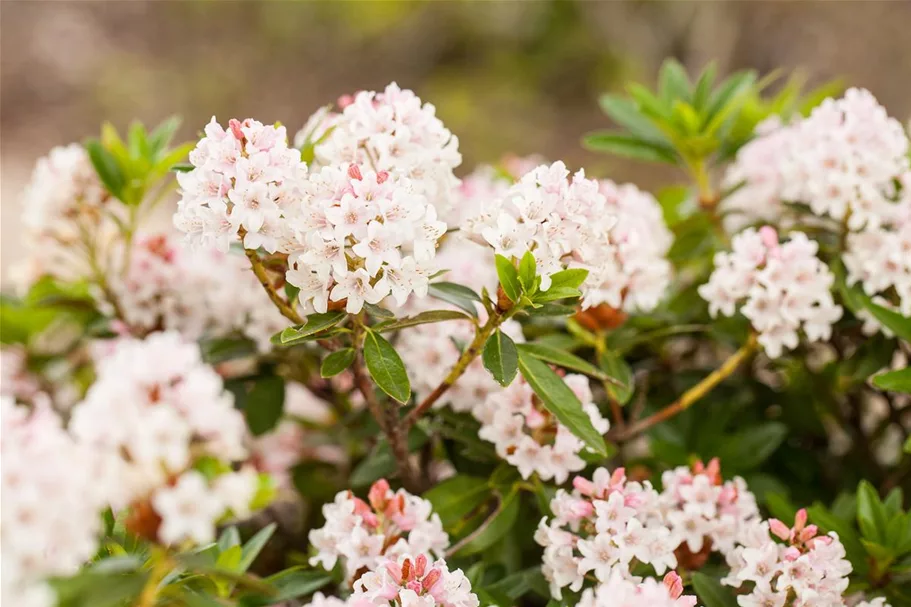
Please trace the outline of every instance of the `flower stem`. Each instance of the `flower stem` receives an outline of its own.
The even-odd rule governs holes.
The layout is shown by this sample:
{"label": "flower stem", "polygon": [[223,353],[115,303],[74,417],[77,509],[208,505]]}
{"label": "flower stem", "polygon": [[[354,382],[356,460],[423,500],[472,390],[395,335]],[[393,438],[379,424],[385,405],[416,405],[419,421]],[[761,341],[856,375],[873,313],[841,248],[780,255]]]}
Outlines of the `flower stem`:
{"label": "flower stem", "polygon": [[160,584],[170,570],[172,565],[167,553],[162,549],[152,551],[153,564],[150,573],[136,602],[136,607],[153,607],[156,601]]}
{"label": "flower stem", "polygon": [[290,303],[283,298],[276,290],[256,250],[249,249],[245,249],[245,253],[251,263],[252,269],[255,275],[273,303],[281,313],[286,318],[295,324],[304,324],[305,320],[293,307]]}
{"label": "flower stem", "polygon": [[625,441],[635,437],[653,426],[670,418],[686,410],[707,394],[724,380],[733,374],[745,360],[755,352],[758,346],[756,335],[752,333],[745,344],[725,361],[718,368],[697,384],[688,390],[678,399],[668,406],[652,415],[629,426],[623,431],[618,433],[614,438],[619,441]]}

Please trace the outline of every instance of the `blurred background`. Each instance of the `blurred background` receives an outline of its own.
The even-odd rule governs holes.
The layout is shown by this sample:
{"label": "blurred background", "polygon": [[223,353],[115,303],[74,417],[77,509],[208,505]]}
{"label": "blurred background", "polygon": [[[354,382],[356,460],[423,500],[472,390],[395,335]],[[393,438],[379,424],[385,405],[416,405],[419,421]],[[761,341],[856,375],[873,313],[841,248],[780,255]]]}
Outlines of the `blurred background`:
{"label": "blurred background", "polygon": [[538,153],[598,175],[651,187],[674,177],[647,165],[628,163],[587,152],[578,144],[582,133],[609,125],[596,104],[599,93],[620,88],[629,79],[652,83],[662,58],[674,56],[694,72],[714,58],[722,74],[749,66],[765,73],[779,67],[804,69],[811,85],[841,76],[847,84],[869,88],[896,118],[911,117],[911,1],[877,2],[697,2],[542,0],[492,2],[442,1],[114,1],[0,1],[0,198],[2,205],[2,270],[15,261],[19,240],[20,193],[36,159],[53,147],[96,134],[103,119],[122,129],[134,118],[152,124],[174,113],[185,119],[179,136],[190,140],[213,114],[220,119],[254,117],[264,122],[282,121],[293,134],[314,110],[348,92],[381,88],[393,80],[436,105],[439,116],[460,139],[464,174],[478,163],[495,161],[507,153]]}

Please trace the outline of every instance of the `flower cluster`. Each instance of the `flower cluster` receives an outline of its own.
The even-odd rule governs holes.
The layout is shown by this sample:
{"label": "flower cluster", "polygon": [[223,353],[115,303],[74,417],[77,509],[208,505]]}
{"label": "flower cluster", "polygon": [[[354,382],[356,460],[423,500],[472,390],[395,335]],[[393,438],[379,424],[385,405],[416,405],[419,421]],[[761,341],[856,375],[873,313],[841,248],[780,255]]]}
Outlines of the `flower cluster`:
{"label": "flower cluster", "polygon": [[422,102],[412,91],[391,83],[382,92],[364,91],[339,100],[340,113],[332,113],[323,108],[313,116],[295,138],[295,145],[300,148],[308,144],[313,145],[314,167],[355,164],[369,166],[375,171],[397,172],[408,178],[418,194],[424,195],[442,217],[447,217],[452,203],[452,193],[459,182],[452,171],[461,164],[461,156],[458,150],[458,140],[436,116],[434,105]]}
{"label": "flower cluster", "polygon": [[639,583],[628,580],[618,573],[614,573],[607,582],[594,589],[585,589],[576,607],[696,607],[696,596],[683,595],[683,584],[679,575],[673,571],[666,574],[661,583],[653,578],[647,578]]}
{"label": "flower cluster", "polygon": [[301,214],[291,222],[295,235],[294,249],[288,260],[290,268],[286,275],[288,282],[300,289],[299,300],[319,312],[326,312],[330,298],[334,302],[346,301],[345,308],[350,314],[359,312],[365,302],[375,304],[390,294],[402,306],[412,293],[421,297],[426,295],[430,276],[435,270],[434,260],[437,242],[446,231],[446,224],[437,220],[436,210],[408,177],[384,171],[362,170],[358,164],[328,166],[312,173],[304,184]]}
{"label": "flower cluster", "polygon": [[569,266],[589,269],[590,275],[582,287],[584,308],[603,301],[599,283],[595,279],[605,261],[603,252],[609,229],[615,224],[615,219],[608,209],[606,199],[596,181],[585,178],[583,170],[578,172],[568,181],[569,172],[561,161],[548,166],[544,164],[527,173],[498,200],[484,208],[481,214],[463,222],[463,228],[476,239],[493,247],[495,252],[504,256],[520,258],[529,250],[535,255],[542,290],[549,288],[551,275]]}
{"label": "flower cluster", "polygon": [[771,123],[763,125],[758,138],[741,149],[725,180],[725,186],[733,187],[745,182],[725,203],[728,209],[754,217],[768,219],[771,209],[783,209],[782,202],[806,203],[814,214],[846,222],[853,231],[868,226],[875,228],[891,221],[896,211],[895,199],[899,196],[910,197],[907,189],[901,193],[896,190],[896,181],[906,178],[911,166],[908,155],[909,143],[901,123],[889,116],[869,91],[851,88],[840,100],[827,99],[807,117],[777,129]]}
{"label": "flower cluster", "polygon": [[246,427],[242,414],[234,408],[232,395],[224,390],[221,377],[203,363],[197,345],[185,342],[176,332],[153,333],[144,340],[123,339],[116,343],[112,352],[97,363],[97,378],[84,400],[73,409],[70,429],[77,440],[105,455],[111,474],[111,505],[117,509],[129,506],[133,532],[171,544],[190,539],[201,544],[213,540],[215,523],[229,512],[239,517],[247,515],[259,479],[250,467],[233,473],[229,463],[244,460]]}
{"label": "flower cluster", "polygon": [[440,556],[449,544],[449,538],[443,530],[439,516],[433,513],[431,503],[402,489],[394,493],[386,480],[379,480],[370,487],[367,503],[346,490],[337,494],[333,502],[322,507],[326,525],[309,533],[309,541],[318,552],[310,560],[311,565],[320,565],[329,571],[342,558],[348,580],[354,579],[361,569],[376,571],[385,558],[394,558],[402,555],[430,553]]}
{"label": "flower cluster", "polygon": [[[731,570],[729,575],[722,579],[722,583],[737,588],[746,587],[750,592],[737,598],[741,607],[783,607],[786,603],[798,607],[841,607],[845,604],[842,595],[848,585],[847,575],[851,572],[851,565],[845,558],[845,550],[835,533],[820,536],[815,525],[807,525],[807,512],[802,509],[797,514],[792,528],[775,519],[768,522],[756,522],[741,534],[737,547],[726,556]],[[778,543],[769,534],[769,530],[785,543]]]}
{"label": "flower cluster", "polygon": [[[565,482],[571,473],[582,470],[586,462],[578,455],[586,448],[584,443],[540,405],[530,385],[523,379],[517,378],[507,387],[491,394],[473,410],[474,416],[483,424],[478,435],[483,439],[494,443],[498,455],[517,468],[522,477],[527,479],[535,472],[543,481],[552,479],[559,484]],[[594,402],[587,378],[582,375],[569,374],[563,380],[579,399],[594,428],[601,434],[607,433],[610,424],[602,415]]]}
{"label": "flower cluster", "polygon": [[673,236],[664,221],[661,207],[653,196],[631,184],[617,184],[608,180],[600,180],[599,187],[607,202],[606,212],[616,217],[616,224],[609,232],[610,241],[600,243],[602,260],[590,266],[591,275],[586,282],[589,287],[586,300],[590,306],[605,303],[614,308],[630,312],[654,310],[667,290],[671,276],[671,264],[665,257],[673,242]]}
{"label": "flower cluster", "polygon": [[0,532],[2,536],[2,582],[0,586],[0,603],[23,607],[49,607],[56,603],[52,590],[42,582],[46,577],[71,575],[96,552],[101,520],[100,513],[105,504],[107,486],[99,476],[100,462],[91,450],[75,442],[63,428],[59,417],[45,405],[30,409],[15,405],[11,397],[3,396],[0,400],[0,455],[2,459],[0,481],[3,503],[0,513]]}
{"label": "flower cluster", "polygon": [[[911,196],[904,210],[906,216],[891,229],[886,227],[868,228],[848,235],[845,252],[841,255],[847,272],[847,284],[860,283],[867,294],[875,297],[878,303],[891,307],[884,298],[878,296],[893,289],[898,298],[898,309],[903,316],[911,316]],[[911,187],[910,178],[907,187]]]}
{"label": "flower cluster", "polygon": [[242,335],[254,341],[260,349],[268,348],[270,336],[288,324],[271,303],[250,269],[250,264],[246,257],[211,249],[190,249],[182,247],[169,232],[141,235],[133,244],[129,264],[125,273],[113,272],[108,281],[119,306],[120,318],[134,334],[144,334],[154,330],[171,330],[179,332],[184,338],[195,341],[203,337],[215,338]]}
{"label": "flower cluster", "polygon": [[271,252],[281,249],[289,236],[286,213],[298,214],[301,198],[301,183],[307,168],[301,161],[299,151],[288,147],[285,127],[268,126],[251,119],[240,121],[231,119],[227,131],[213,118],[205,128],[205,135],[189,155],[194,170],[177,175],[182,194],[174,218],[175,226],[185,234],[191,243],[226,251],[237,235],[242,235],[244,246],[251,249],[263,248]]}
{"label": "flower cluster", "polygon": [[704,550],[717,551],[725,555],[732,550],[742,529],[760,517],[754,494],[747,489],[745,481],[740,476],[731,481],[724,482],[721,477],[719,460],[715,458],[706,467],[699,461],[691,469],[683,466],[663,473],[662,478],[663,489],[660,502],[666,520],[675,535],[683,542],[690,553],[694,555]]}
{"label": "flower cluster", "polygon": [[733,316],[738,304],[745,300],[741,311],[759,334],[758,340],[770,357],[777,359],[785,348],[793,349],[798,346],[800,329],[810,342],[828,339],[831,334],[832,324],[842,316],[842,308],[835,304],[831,291],[834,277],[826,265],[815,256],[819,245],[800,232],[791,233],[788,241],[780,245],[778,234],[773,228],[766,226],[758,230],[748,228],[733,238],[731,252],[719,252],[715,258],[715,269],[707,283],[699,288],[699,294],[708,302],[711,315]]}
{"label": "flower cluster", "polygon": [[544,547],[542,570],[554,597],[560,599],[565,587],[576,593],[583,587],[587,574],[591,573],[600,584],[608,583],[615,574],[629,579],[631,567],[637,562],[651,565],[659,576],[677,566],[674,550],[680,541],[662,521],[658,494],[648,482],[642,483],[627,481],[623,467],[616,469],[612,474],[602,467],[595,471],[592,481],[577,476],[573,482],[574,490],[571,494],[559,489],[550,506],[554,516],[551,520],[542,519],[535,535],[536,541]]}
{"label": "flower cluster", "polygon": [[450,571],[445,560],[441,559],[432,562],[424,553],[417,556],[402,555],[397,559],[385,559],[377,568],[362,575],[354,584],[354,592],[347,604],[351,607],[433,607],[437,605],[444,607],[479,607],[478,597],[473,593],[468,579],[460,569]]}

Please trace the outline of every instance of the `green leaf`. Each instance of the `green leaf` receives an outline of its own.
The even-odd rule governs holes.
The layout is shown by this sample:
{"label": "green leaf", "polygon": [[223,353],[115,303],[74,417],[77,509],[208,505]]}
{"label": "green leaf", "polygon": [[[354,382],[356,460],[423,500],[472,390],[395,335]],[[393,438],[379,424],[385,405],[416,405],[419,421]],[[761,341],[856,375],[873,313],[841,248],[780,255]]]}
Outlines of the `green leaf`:
{"label": "green leaf", "polygon": [[581,297],[581,293],[578,289],[574,288],[559,286],[556,287],[552,285],[547,291],[540,292],[535,294],[532,299],[536,303],[542,303],[564,299],[575,298]]}
{"label": "green leaf", "polygon": [[193,171],[196,167],[188,162],[179,162],[171,165],[169,170],[173,172],[188,172]]}
{"label": "green leaf", "polygon": [[272,338],[272,342],[278,345],[289,345],[296,342],[305,341],[310,337],[334,327],[346,318],[346,313],[342,311],[335,311],[324,313],[318,313],[308,316],[305,324],[286,328]]}
{"label": "green leaf", "polygon": [[[368,456],[364,458],[354,469],[349,478],[349,483],[352,488],[358,488],[365,487],[382,478],[394,475],[396,471],[396,461],[386,438],[382,437],[377,443],[375,447]],[[409,433],[408,440],[408,452],[413,452],[425,445],[430,438],[417,427],[413,427]]]}
{"label": "green leaf", "polygon": [[423,494],[424,498],[430,501],[433,506],[433,511],[438,514],[444,527],[449,530],[463,519],[467,518],[470,513],[484,503],[490,496],[491,490],[487,479],[469,476],[460,474],[445,480]]}
{"label": "green leaf", "polygon": [[886,536],[888,520],[886,510],[875,488],[868,481],[860,481],[857,492],[857,520],[864,538],[884,543],[888,539]]}
{"label": "green leaf", "polygon": [[277,424],[282,415],[285,395],[285,386],[284,381],[280,376],[270,375],[257,379],[247,397],[244,401],[243,408],[248,427],[255,436],[259,436],[273,429]]}
{"label": "green leaf", "polygon": [[518,517],[520,507],[519,490],[513,489],[506,496],[500,500],[496,509],[482,524],[483,529],[474,536],[472,540],[463,546],[457,553],[462,556],[466,556],[479,553],[491,547],[508,534],[515,524]]}
{"label": "green leaf", "polygon": [[695,591],[701,603],[706,607],[737,607],[738,604],[733,589],[722,586],[718,580],[703,573],[696,571],[692,573],[691,579]]}
{"label": "green leaf", "polygon": [[596,453],[606,456],[607,450],[602,436],[594,427],[576,395],[548,365],[531,355],[524,352],[519,352],[519,368],[523,376],[541,400],[546,409],[552,413],[559,421]]}
{"label": "green leaf", "polygon": [[509,299],[513,302],[518,302],[520,296],[522,292],[522,287],[520,283],[517,270],[511,261],[502,255],[497,254],[495,258],[496,268],[500,284]]}
{"label": "green leaf", "polygon": [[846,551],[846,558],[851,562],[855,574],[865,576],[868,568],[866,553],[852,524],[837,517],[826,509],[822,504],[816,503],[807,509],[810,521],[818,526],[823,533],[836,532]]}
{"label": "green leaf", "polygon": [[118,607],[139,595],[148,576],[148,572],[144,571],[121,575],[108,575],[91,572],[80,573],[73,577],[64,579],[53,579],[50,583],[57,595],[57,607]]}
{"label": "green leaf", "polygon": [[419,313],[413,316],[406,317],[387,323],[382,323],[370,328],[375,331],[380,332],[387,332],[415,326],[425,324],[441,322],[452,320],[466,320],[471,321],[472,317],[468,316],[464,313],[453,310],[432,310]]}
{"label": "green leaf", "polygon": [[752,470],[761,464],[781,445],[788,433],[788,429],[785,424],[777,422],[764,422],[727,437],[719,450],[718,454],[726,469],[731,472],[742,472]]}
{"label": "green leaf", "polygon": [[90,139],[83,143],[93,166],[101,181],[110,194],[121,201],[126,202],[123,197],[126,180],[121,168],[116,159],[97,139]]}
{"label": "green leaf", "polygon": [[230,571],[234,571],[240,564],[242,556],[242,547],[238,545],[234,545],[219,554],[215,564],[216,568]]}
{"label": "green leaf", "polygon": [[911,318],[877,304],[868,298],[865,303],[866,307],[875,318],[885,327],[900,338],[911,343]]}
{"label": "green leaf", "polygon": [[259,531],[247,541],[242,550],[242,556],[236,570],[242,573],[248,570],[273,534],[277,527],[276,523],[271,523]]}
{"label": "green leaf", "polygon": [[873,385],[882,390],[905,393],[911,393],[911,367],[905,367],[907,368],[875,375],[872,378]]}
{"label": "green leaf", "polygon": [[666,144],[666,139],[662,132],[645,116],[640,112],[636,103],[628,98],[618,95],[606,94],[599,97],[599,104],[602,109],[617,125],[625,128],[633,135],[652,142]]}
{"label": "green leaf", "polygon": [[534,342],[532,343],[522,343],[517,346],[518,349],[546,362],[568,369],[580,372],[603,381],[616,381],[600,369],[581,358],[563,350],[559,349],[543,344]]}
{"label": "green leaf", "polygon": [[584,282],[588,276],[589,270],[578,268],[572,268],[557,272],[551,275],[551,288],[565,288],[578,289]]}
{"label": "green leaf", "polygon": [[487,340],[483,348],[482,355],[483,365],[500,385],[505,387],[511,384],[518,371],[518,353],[515,344],[511,338],[497,329]]}
{"label": "green leaf", "polygon": [[738,101],[742,100],[744,94],[752,87],[756,80],[756,73],[752,70],[738,72],[728,78],[721,85],[710,98],[707,114],[707,119],[715,121],[722,117],[718,124],[738,107]]}
{"label": "green leaf", "polygon": [[535,256],[530,251],[526,251],[519,263],[518,273],[519,281],[522,285],[525,293],[532,294],[535,282],[535,277],[537,272]]}
{"label": "green leaf", "polygon": [[474,317],[478,316],[477,308],[474,302],[482,303],[481,297],[470,288],[455,283],[445,282],[437,282],[430,285],[427,293],[432,297],[445,301],[464,310]]}
{"label": "green leaf", "polygon": [[717,71],[717,65],[713,60],[703,71],[695,87],[695,91],[693,97],[693,106],[698,112],[702,113],[708,101],[715,79]]}
{"label": "green leaf", "polygon": [[376,304],[364,303],[363,309],[370,315],[377,319],[384,320],[395,319],[395,314],[391,311],[386,309]]}
{"label": "green leaf", "polygon": [[171,116],[158,125],[154,131],[148,136],[148,146],[153,158],[157,158],[169,145],[181,123],[180,117],[176,116]]}
{"label": "green leaf", "polygon": [[613,381],[605,387],[609,397],[621,405],[625,405],[631,399],[634,389],[632,370],[622,357],[615,353],[610,351],[605,351],[600,355],[599,360],[601,368]]}
{"label": "green leaf", "polygon": [[383,392],[404,405],[409,399],[411,394],[411,386],[402,360],[391,344],[379,334],[368,329],[364,338],[364,355],[367,368],[371,376]]}
{"label": "green leaf", "polygon": [[598,152],[606,152],[621,156],[649,162],[676,164],[678,159],[675,151],[670,146],[643,139],[634,135],[616,131],[597,131],[587,134],[583,139],[583,145],[588,149]]}
{"label": "green leaf", "polygon": [[507,576],[486,587],[486,589],[496,594],[501,594],[512,601],[516,601],[521,597],[531,591],[542,587],[547,588],[547,584],[544,578],[540,567],[531,567]]}
{"label": "green leaf", "polygon": [[275,602],[287,601],[311,594],[324,587],[332,581],[332,576],[322,571],[307,570],[302,567],[297,567],[280,572],[265,579],[279,591]]}
{"label": "green leaf", "polygon": [[225,551],[234,546],[240,546],[241,540],[238,530],[235,526],[230,526],[224,530],[218,539],[217,544],[220,551]]}
{"label": "green leaf", "polygon": [[664,61],[659,71],[658,87],[659,93],[663,101],[668,102],[678,99],[689,102],[691,98],[691,84],[687,73],[683,66],[675,59],[669,58]]}
{"label": "green leaf", "polygon": [[354,361],[356,353],[354,349],[349,347],[338,350],[328,355],[322,362],[320,370],[321,377],[326,378],[332,377],[337,375],[351,366]]}
{"label": "green leaf", "polygon": [[133,122],[130,127],[128,134],[128,140],[129,152],[135,167],[138,160],[140,165],[144,163],[148,169],[150,153],[150,148],[147,140],[145,127],[139,122]]}

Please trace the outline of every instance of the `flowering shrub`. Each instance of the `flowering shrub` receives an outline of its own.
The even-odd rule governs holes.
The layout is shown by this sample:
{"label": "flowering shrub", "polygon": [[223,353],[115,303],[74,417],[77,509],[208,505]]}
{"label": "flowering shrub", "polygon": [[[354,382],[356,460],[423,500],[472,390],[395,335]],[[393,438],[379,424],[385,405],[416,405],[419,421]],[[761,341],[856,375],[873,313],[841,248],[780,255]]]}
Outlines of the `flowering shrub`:
{"label": "flowering shrub", "polygon": [[[459,176],[459,141],[419,96],[392,83],[380,92],[362,91],[317,110],[291,141],[284,126],[248,119],[211,120],[198,141],[172,147],[175,119],[151,131],[134,123],[125,139],[106,123],[99,138],[55,149],[39,161],[25,194],[28,243],[11,292],[0,301],[2,332],[2,599],[26,607],[500,606],[667,607],[899,606],[911,604],[911,516],[904,491],[911,476],[911,162],[908,133],[867,91],[853,89],[834,99],[787,81],[773,97],[752,70],[718,81],[712,65],[693,80],[671,60],[662,67],[656,91],[637,84],[600,102],[617,129],[592,133],[583,140],[591,150],[676,166],[682,181],[652,192],[556,162],[512,157]],[[154,228],[147,219],[175,188],[174,230]]]}

